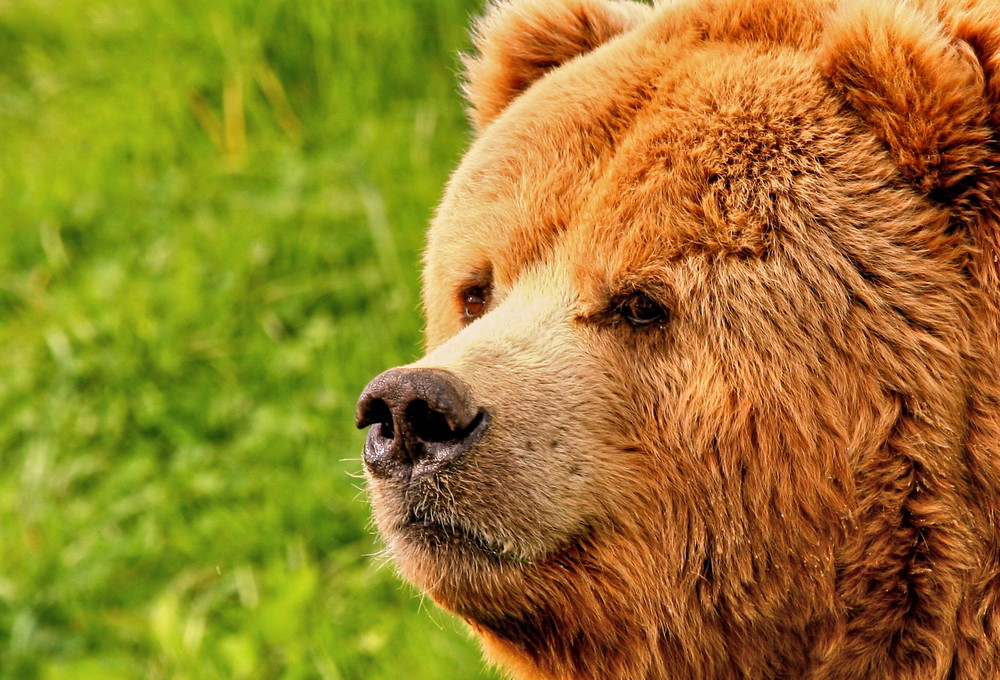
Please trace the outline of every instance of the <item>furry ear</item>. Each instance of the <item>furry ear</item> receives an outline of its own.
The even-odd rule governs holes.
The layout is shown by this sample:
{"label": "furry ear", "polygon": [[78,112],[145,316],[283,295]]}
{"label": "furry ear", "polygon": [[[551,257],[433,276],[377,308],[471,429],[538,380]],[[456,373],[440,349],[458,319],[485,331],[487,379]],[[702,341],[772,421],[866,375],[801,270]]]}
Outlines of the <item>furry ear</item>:
{"label": "furry ear", "polygon": [[464,91],[470,107],[470,116],[477,131],[481,130],[515,98],[546,73],[579,55],[588,52],[638,24],[652,7],[627,0],[503,0],[490,6],[485,16],[478,21],[473,34],[473,42],[479,54],[465,56],[463,60],[466,71]]}
{"label": "furry ear", "polygon": [[890,150],[903,176],[922,192],[951,211],[957,223],[966,225],[976,250],[971,265],[978,280],[996,296],[1000,295],[1000,5],[993,0],[923,0],[891,2],[856,1],[842,8],[829,25],[819,57],[824,71],[848,102]]}
{"label": "furry ear", "polygon": [[903,175],[921,191],[946,204],[960,198],[991,158],[991,106],[988,100],[983,65],[970,45],[945,34],[945,27],[933,17],[904,2],[862,2],[849,3],[833,20],[822,47],[821,62],[827,75],[855,111],[871,126],[877,136],[887,145]]}

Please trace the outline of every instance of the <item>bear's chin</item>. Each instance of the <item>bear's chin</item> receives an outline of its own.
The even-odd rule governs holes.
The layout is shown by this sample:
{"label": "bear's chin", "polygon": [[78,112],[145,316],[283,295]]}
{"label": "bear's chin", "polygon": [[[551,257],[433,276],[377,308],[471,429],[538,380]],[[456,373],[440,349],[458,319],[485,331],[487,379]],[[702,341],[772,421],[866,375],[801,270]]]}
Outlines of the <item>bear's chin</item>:
{"label": "bear's chin", "polygon": [[397,529],[388,535],[389,550],[401,575],[431,597],[440,605],[465,617],[478,618],[488,602],[497,602],[503,591],[514,590],[524,577],[523,568],[530,566],[527,561],[505,553],[501,549],[462,528],[419,521]]}

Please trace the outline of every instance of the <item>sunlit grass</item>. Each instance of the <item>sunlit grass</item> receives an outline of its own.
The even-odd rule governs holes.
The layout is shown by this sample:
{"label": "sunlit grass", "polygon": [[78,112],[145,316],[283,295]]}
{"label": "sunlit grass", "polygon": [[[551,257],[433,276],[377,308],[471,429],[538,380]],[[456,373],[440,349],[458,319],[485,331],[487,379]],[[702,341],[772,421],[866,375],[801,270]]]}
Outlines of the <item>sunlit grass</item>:
{"label": "sunlit grass", "polygon": [[361,434],[352,429],[353,400],[371,375],[419,354],[418,254],[427,217],[467,137],[455,84],[456,60],[475,1],[228,0],[202,3],[160,0],[26,0],[0,4],[0,397],[0,679],[227,678],[483,678],[478,650],[456,621],[422,602],[379,561],[359,478]]}

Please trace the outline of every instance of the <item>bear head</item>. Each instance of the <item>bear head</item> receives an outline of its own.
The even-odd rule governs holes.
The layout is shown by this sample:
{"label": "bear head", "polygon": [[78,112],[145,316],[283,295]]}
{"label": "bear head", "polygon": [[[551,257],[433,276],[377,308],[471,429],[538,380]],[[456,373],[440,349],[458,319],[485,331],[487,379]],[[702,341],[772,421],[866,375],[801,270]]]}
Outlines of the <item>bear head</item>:
{"label": "bear head", "polygon": [[376,522],[402,574],[473,626],[492,657],[525,678],[982,678],[1000,675],[1000,221],[1000,8],[987,0],[676,0],[655,6],[613,0],[511,0],[493,4],[478,25],[465,88],[476,139],[451,179],[430,230],[424,269],[427,354],[372,381],[358,404],[359,425],[371,425],[365,458]]}

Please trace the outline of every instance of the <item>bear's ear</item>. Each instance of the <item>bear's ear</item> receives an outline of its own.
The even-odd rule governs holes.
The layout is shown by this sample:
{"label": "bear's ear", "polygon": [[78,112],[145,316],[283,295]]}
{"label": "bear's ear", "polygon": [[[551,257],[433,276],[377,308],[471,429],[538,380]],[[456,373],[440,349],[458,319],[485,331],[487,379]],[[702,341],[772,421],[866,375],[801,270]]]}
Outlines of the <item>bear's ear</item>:
{"label": "bear's ear", "polygon": [[994,0],[920,0],[892,2],[857,0],[842,7],[829,26],[820,53],[822,68],[847,101],[889,149],[901,172],[916,188],[952,212],[955,226],[965,226],[974,247],[970,267],[985,289],[1000,300],[1000,4]]}
{"label": "bear's ear", "polygon": [[479,132],[516,97],[544,74],[577,56],[592,50],[619,34],[637,25],[652,7],[627,0],[502,0],[491,5],[475,27],[473,41],[478,54],[464,56],[463,61],[466,70],[464,92],[470,107],[470,118]]}
{"label": "bear's ear", "polygon": [[936,18],[905,2],[853,2],[842,8],[827,31],[821,55],[824,71],[852,107],[869,125],[890,150],[903,175],[922,191],[938,199],[956,198],[977,171],[981,171],[990,153],[993,102],[986,81],[986,64],[995,69],[995,55],[978,55],[969,43],[945,32],[948,28]]}

